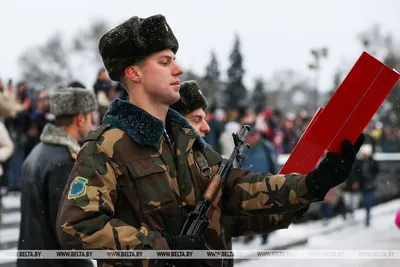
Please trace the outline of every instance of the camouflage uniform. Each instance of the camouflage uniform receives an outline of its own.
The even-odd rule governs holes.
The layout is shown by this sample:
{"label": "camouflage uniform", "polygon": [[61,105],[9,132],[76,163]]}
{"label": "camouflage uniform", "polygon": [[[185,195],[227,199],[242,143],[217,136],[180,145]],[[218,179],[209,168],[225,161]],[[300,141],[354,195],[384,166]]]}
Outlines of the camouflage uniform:
{"label": "camouflage uniform", "polygon": [[[263,234],[275,231],[275,230],[288,228],[291,223],[302,216],[307,211],[309,206],[306,207],[295,213],[289,214],[277,214],[253,216],[223,216],[223,221],[225,232],[225,241],[227,245],[227,248],[232,248],[232,237],[237,237],[247,235]],[[208,104],[206,99],[202,93],[199,85],[194,79],[181,83],[179,91],[180,93],[180,100],[169,107],[184,116],[186,116],[192,112],[200,108],[206,111]]]}
{"label": "camouflage uniform", "polygon": [[[94,132],[88,136],[71,173],[61,201],[58,222],[58,234],[61,244],[67,249],[169,249],[166,240],[161,236],[160,231],[166,231],[174,236],[179,234],[188,212],[194,208],[197,200],[208,185],[211,177],[217,170],[222,158],[204,142],[186,120],[178,113],[171,109],[167,113],[166,124],[175,142],[171,146],[164,134],[164,123],[143,110],[126,101],[117,99],[112,102],[101,126]],[[296,211],[315,200],[308,192],[305,183],[305,176],[297,174],[269,176],[265,174],[254,174],[249,171],[235,168],[231,170],[224,186],[220,193],[220,198],[209,214],[210,224],[203,238],[215,249],[228,249],[225,238],[225,230],[222,215],[264,215]],[[153,259],[120,263],[126,266],[165,266],[165,261]],[[107,263],[99,261],[99,266],[117,266],[118,261]],[[200,163],[205,159],[211,169]],[[276,216],[278,222],[280,217]]]}

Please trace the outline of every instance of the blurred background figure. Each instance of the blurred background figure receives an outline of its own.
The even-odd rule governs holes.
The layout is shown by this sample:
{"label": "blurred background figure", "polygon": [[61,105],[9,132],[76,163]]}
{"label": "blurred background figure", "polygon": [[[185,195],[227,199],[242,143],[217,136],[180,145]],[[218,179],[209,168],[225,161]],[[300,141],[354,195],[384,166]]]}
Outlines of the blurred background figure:
{"label": "blurred background figure", "polygon": [[363,199],[364,207],[366,212],[365,219],[365,224],[368,228],[370,226],[371,216],[371,210],[374,200],[374,194],[376,189],[377,183],[376,179],[379,172],[379,166],[377,161],[373,159],[373,146],[370,144],[364,144],[360,149],[359,153],[360,157],[355,163],[354,167],[353,167],[355,179],[356,179],[359,185],[359,189],[362,195]]}
{"label": "blurred background figure", "polygon": [[[0,228],[2,224],[2,196],[4,193],[3,187],[7,185],[6,180],[5,171],[5,164],[8,159],[12,156],[14,149],[14,145],[12,141],[8,131],[5,126],[4,121],[5,117],[6,117],[13,113],[8,110],[8,106],[4,107],[2,102],[0,102]],[[1,83],[0,86],[1,89]]]}
{"label": "blurred background figure", "polygon": [[107,72],[105,68],[101,68],[97,74],[97,78],[93,86],[93,89],[98,101],[99,107],[100,118],[98,119],[101,121],[105,113],[106,112],[110,102],[114,99],[116,92],[116,88],[113,87],[113,83],[109,77]]}
{"label": "blurred background figure", "polygon": [[7,164],[8,192],[20,191],[20,187],[19,183],[22,164],[27,152],[29,146],[28,142],[31,134],[30,112],[32,107],[32,98],[31,89],[29,89],[24,81],[17,83],[15,97],[10,97],[10,100],[15,99],[15,102],[18,107],[16,114],[6,120],[6,125],[9,130],[12,140],[15,145],[13,154],[10,160]]}
{"label": "blurred background figure", "polygon": [[206,118],[205,118],[208,123],[210,128],[210,132],[205,135],[204,140],[213,147],[213,149],[219,153],[221,153],[221,145],[219,142],[220,137],[223,132],[225,123],[226,115],[224,110],[220,108],[216,109],[215,107],[209,107],[206,111]]}
{"label": "blurred background figure", "polygon": [[347,217],[347,213],[351,214],[350,215],[350,220],[354,221],[354,211],[359,207],[361,199],[360,187],[359,182],[355,174],[355,168],[353,168],[353,172],[352,173],[348,178],[342,187],[343,193],[343,199],[345,204],[346,210],[346,219]]}
{"label": "blurred background figure", "polygon": [[[89,132],[93,129],[91,113],[97,110],[97,104],[93,92],[80,88],[69,88],[55,91],[50,97],[50,110],[55,116],[55,123],[46,123],[38,141],[23,163],[21,175],[21,220],[18,246],[18,250],[61,250],[61,246],[58,240],[56,230],[56,222],[59,204],[71,170],[74,164],[80,149],[79,141],[83,141]],[[89,260],[57,260],[45,259],[35,260],[18,258],[17,267],[32,266],[65,266],[84,267],[93,266]],[[44,103],[42,99],[39,104],[41,113]]]}
{"label": "blurred background figure", "polygon": [[[250,146],[247,156],[243,163],[242,167],[250,170],[255,173],[261,172],[266,173],[277,174],[279,170],[279,166],[277,160],[278,153],[271,142],[263,138],[261,134],[257,129],[255,125],[255,115],[252,120],[242,120],[246,124],[250,125],[251,129],[247,138],[247,142]],[[261,237],[261,244],[264,245],[268,242],[268,234],[263,234]],[[255,236],[249,235],[244,237],[244,243],[246,244],[253,240]]]}

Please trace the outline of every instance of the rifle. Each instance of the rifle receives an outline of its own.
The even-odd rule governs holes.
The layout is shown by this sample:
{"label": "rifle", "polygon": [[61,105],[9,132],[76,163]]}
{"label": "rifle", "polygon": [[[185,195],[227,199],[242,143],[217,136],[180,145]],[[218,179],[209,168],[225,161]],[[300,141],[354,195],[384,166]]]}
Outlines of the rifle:
{"label": "rifle", "polygon": [[228,176],[229,170],[233,167],[240,167],[247,154],[250,145],[245,142],[251,127],[245,124],[238,134],[234,133],[232,134],[235,146],[228,160],[224,158],[216,174],[212,178],[207,188],[193,211],[189,213],[188,217],[185,222],[181,231],[180,235],[190,235],[202,237],[206,230],[209,224],[209,220],[206,216],[211,206],[216,200],[219,191]]}

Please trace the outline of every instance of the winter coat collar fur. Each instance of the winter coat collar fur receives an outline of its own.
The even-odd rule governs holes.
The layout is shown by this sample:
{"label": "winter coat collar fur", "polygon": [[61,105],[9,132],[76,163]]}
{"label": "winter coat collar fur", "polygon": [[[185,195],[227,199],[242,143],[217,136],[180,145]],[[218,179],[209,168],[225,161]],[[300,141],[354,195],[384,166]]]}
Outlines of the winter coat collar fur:
{"label": "winter coat collar fur", "polygon": [[40,137],[40,141],[44,143],[56,145],[59,145],[67,147],[71,155],[75,155],[79,152],[80,148],[80,146],[77,141],[70,136],[64,131],[62,130],[58,127],[52,124],[49,123],[45,125],[45,126]]}
{"label": "winter coat collar fur", "polygon": [[[125,132],[127,135],[140,145],[156,146],[161,142],[165,127],[162,121],[156,118],[144,110],[127,101],[119,99],[114,99],[111,103],[103,119],[104,124],[109,123]],[[197,133],[186,119],[179,113],[169,108],[167,115],[166,122],[174,126],[179,126],[182,128],[190,128],[196,135],[196,144],[203,148],[207,145],[202,138]]]}

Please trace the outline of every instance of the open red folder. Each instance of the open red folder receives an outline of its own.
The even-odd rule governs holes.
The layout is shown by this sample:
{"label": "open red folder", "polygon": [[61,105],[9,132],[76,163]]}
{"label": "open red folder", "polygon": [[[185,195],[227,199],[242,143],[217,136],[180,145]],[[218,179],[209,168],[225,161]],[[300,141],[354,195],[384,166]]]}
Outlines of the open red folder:
{"label": "open red folder", "polygon": [[321,157],[326,150],[333,152],[339,152],[341,149],[341,144],[344,139],[348,139],[354,143],[358,137],[363,131],[386,97],[399,79],[400,75],[396,70],[391,69],[369,54],[364,51],[344,80],[324,108],[319,108],[286,162],[280,171],[279,174],[297,173],[306,174],[313,170]]}

